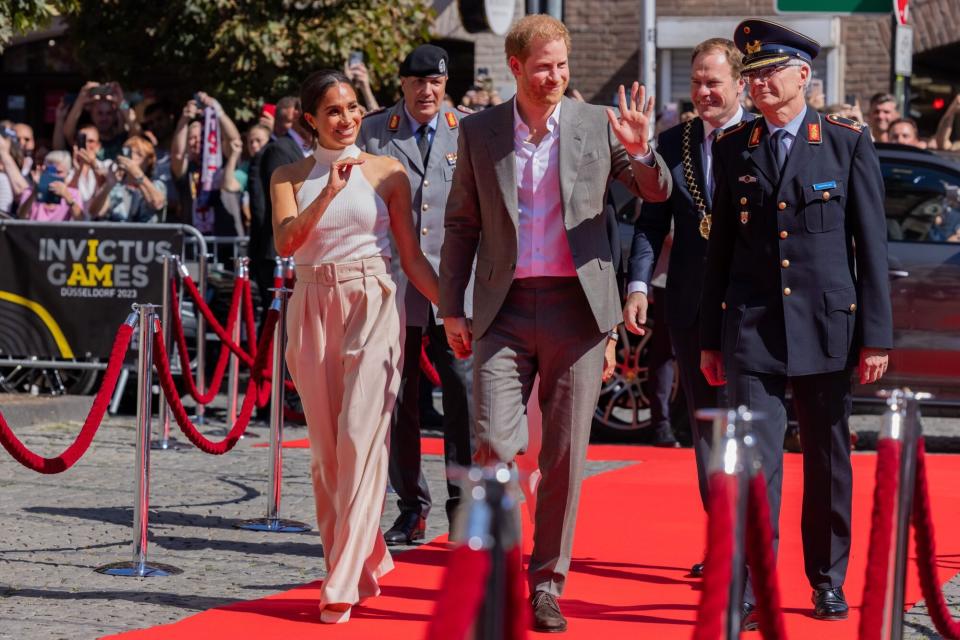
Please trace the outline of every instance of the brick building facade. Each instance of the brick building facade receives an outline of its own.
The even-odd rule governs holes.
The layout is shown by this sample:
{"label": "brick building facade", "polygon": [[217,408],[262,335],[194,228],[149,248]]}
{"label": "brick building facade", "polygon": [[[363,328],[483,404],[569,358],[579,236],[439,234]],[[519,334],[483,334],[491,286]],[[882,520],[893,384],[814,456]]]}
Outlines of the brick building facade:
{"label": "brick building facade", "polygon": [[[863,103],[874,93],[889,89],[891,32],[891,18],[887,16],[835,16],[811,14],[776,15],[773,11],[774,0],[657,0],[657,56],[658,102],[685,99],[688,87],[689,55],[695,43],[714,36],[731,37],[736,24],[745,17],[766,17],[788,25],[817,39],[825,46],[815,65],[815,75],[823,80],[827,103],[840,102],[849,94],[857,95]],[[640,62],[638,46],[640,34],[641,4],[640,0],[582,0],[565,4],[564,19],[573,36],[573,49],[571,53],[572,83],[592,102],[608,102],[619,84],[631,82],[639,77]],[[915,32],[915,73],[939,75],[941,89],[943,79],[953,75],[960,77],[958,62],[946,64],[949,60],[960,60],[960,8],[957,0],[911,0],[910,20]],[[917,68],[917,61],[927,61]]]}

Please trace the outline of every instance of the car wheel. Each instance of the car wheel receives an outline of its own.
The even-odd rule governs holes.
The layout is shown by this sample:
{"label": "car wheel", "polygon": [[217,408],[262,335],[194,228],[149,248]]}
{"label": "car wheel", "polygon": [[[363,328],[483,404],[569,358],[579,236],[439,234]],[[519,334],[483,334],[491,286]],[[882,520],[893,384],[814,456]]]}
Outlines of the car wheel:
{"label": "car wheel", "polygon": [[[613,377],[602,386],[593,421],[593,434],[603,439],[640,442],[652,438],[650,405],[653,394],[649,365],[651,341],[657,328],[650,326],[642,337],[629,332],[621,325],[618,330],[620,334],[617,350],[617,364]],[[678,440],[689,442],[689,431],[686,408],[674,362],[673,381],[670,394],[670,408],[672,427]]]}
{"label": "car wheel", "polygon": [[17,365],[0,367],[0,391],[11,393],[29,393],[35,395],[87,395],[93,391],[98,379],[100,371],[91,369],[79,369],[65,368],[61,369],[41,368],[34,368]]}

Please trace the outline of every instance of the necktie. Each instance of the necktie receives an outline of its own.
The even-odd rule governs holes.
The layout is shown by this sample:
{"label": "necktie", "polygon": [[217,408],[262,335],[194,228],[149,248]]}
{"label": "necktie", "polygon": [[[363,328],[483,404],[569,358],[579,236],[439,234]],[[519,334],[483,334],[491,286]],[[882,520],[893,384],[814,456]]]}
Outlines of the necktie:
{"label": "necktie", "polygon": [[429,127],[427,124],[423,124],[417,129],[418,139],[418,146],[424,168],[426,167],[430,149]]}
{"label": "necktie", "polygon": [[772,150],[776,159],[778,170],[781,174],[783,170],[787,157],[787,149],[784,140],[787,133],[785,129],[778,129],[771,137]]}
{"label": "necktie", "polygon": [[705,183],[708,208],[712,208],[712,202],[714,193],[713,173],[712,169],[713,165],[713,152],[717,139],[723,130],[720,128],[716,128],[708,135],[709,144],[706,145],[707,155],[705,159]]}

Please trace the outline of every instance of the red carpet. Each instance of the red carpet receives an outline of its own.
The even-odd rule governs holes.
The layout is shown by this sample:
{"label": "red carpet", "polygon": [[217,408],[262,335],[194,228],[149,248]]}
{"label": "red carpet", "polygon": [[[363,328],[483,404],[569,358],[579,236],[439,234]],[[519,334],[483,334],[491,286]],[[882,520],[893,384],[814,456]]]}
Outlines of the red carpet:
{"label": "red carpet", "polygon": [[[589,446],[588,453],[588,460],[605,461],[637,460],[641,459],[641,452],[646,449],[637,446],[594,444]],[[426,455],[443,455],[443,439],[438,437],[421,437],[421,454]],[[304,438],[285,441],[282,448],[309,448],[308,440]],[[251,446],[258,448],[269,447],[268,443],[259,442]]]}
{"label": "red carpet", "polygon": [[[686,578],[687,568],[701,557],[704,541],[704,520],[697,496],[692,451],[629,447],[593,450],[594,455],[611,452],[639,463],[590,478],[584,486],[572,568],[562,605],[570,623],[566,638],[628,638],[685,639],[691,637],[700,581]],[[334,627],[320,626],[317,613],[318,589],[315,583],[264,599],[206,611],[173,624],[114,636],[126,639],[214,639],[319,637],[336,638],[422,637],[441,576],[446,552],[441,540],[397,556],[397,569],[384,579],[382,596],[355,610],[350,624]],[[779,570],[789,638],[855,639],[859,613],[856,608],[847,622],[822,623],[810,617],[809,589],[803,575],[799,531],[802,468],[799,455],[786,455]],[[957,530],[960,499],[960,466],[955,457],[929,456],[941,582],[960,571],[960,538],[949,533]],[[855,455],[854,542],[845,590],[852,605],[857,607],[862,593],[875,461],[874,454]],[[913,564],[908,577],[907,599],[912,604],[920,595]]]}

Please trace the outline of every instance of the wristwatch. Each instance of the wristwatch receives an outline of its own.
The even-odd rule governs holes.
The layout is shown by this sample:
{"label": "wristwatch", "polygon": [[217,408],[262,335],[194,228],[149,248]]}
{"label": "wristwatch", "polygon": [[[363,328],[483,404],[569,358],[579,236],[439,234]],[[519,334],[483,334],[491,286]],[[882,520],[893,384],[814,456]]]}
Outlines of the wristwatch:
{"label": "wristwatch", "polygon": [[142,175],[134,179],[135,184],[139,186],[143,183],[145,178],[145,174],[140,174]]}

